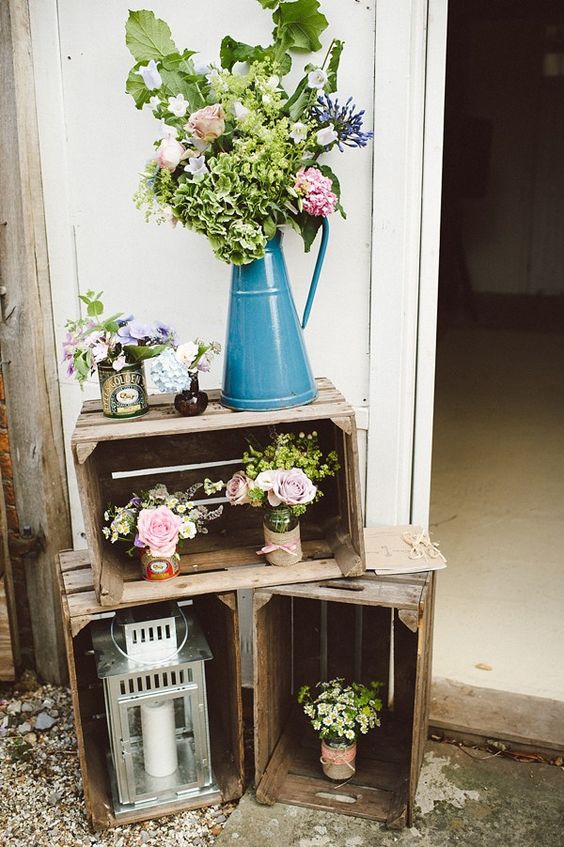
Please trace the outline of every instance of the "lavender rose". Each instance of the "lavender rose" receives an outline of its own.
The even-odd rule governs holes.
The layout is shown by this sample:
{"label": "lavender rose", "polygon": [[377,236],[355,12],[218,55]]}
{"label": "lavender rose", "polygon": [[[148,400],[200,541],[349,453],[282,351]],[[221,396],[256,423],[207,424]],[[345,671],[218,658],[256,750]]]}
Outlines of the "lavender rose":
{"label": "lavender rose", "polygon": [[185,128],[189,134],[204,142],[209,142],[218,138],[225,131],[225,114],[220,104],[214,104],[203,108],[191,114]]}
{"label": "lavender rose", "polygon": [[150,549],[151,554],[155,556],[170,556],[174,554],[178,541],[181,518],[165,506],[160,506],[154,509],[142,509],[139,513],[137,525],[139,541]]}
{"label": "lavender rose", "polygon": [[311,503],[314,499],[317,492],[317,488],[303,471],[297,468],[293,468],[289,470],[277,470],[274,475],[272,488],[268,493],[268,498],[270,505],[275,507],[283,503],[289,506],[304,505]]}
{"label": "lavender rose", "polygon": [[229,500],[231,505],[245,505],[251,503],[248,494],[251,482],[243,471],[237,471],[234,475],[227,483],[225,489],[226,496]]}

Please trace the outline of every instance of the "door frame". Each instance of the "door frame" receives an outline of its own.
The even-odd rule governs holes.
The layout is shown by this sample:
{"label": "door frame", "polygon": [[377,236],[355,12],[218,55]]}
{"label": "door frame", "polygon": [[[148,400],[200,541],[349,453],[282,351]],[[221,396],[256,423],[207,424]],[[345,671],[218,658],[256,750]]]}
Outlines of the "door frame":
{"label": "door frame", "polygon": [[370,420],[368,432],[366,526],[413,522],[427,526],[429,517],[436,341],[445,76],[446,72],[447,0],[412,0],[400,4],[395,0],[378,0],[376,9],[374,170],[370,369]]}

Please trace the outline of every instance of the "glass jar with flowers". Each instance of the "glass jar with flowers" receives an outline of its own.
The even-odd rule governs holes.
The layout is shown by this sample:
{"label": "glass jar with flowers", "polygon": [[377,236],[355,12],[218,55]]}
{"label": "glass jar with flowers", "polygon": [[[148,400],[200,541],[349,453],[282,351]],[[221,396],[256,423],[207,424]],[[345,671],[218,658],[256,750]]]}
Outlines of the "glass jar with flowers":
{"label": "glass jar with flowers", "polygon": [[142,577],[148,581],[169,579],[179,575],[180,551],[199,533],[208,533],[206,523],[219,517],[224,509],[221,505],[213,511],[202,505],[195,505],[193,498],[197,490],[203,486],[199,482],[186,491],[170,494],[165,486],[160,484],[138,496],[134,495],[125,506],[110,505],[104,513],[105,525],[102,531],[106,539],[112,543],[121,542],[131,543],[127,552],[131,557],[137,552],[141,554]]}
{"label": "glass jar with flowers", "polygon": [[79,298],[86,306],[86,316],[66,323],[67,334],[63,343],[64,361],[67,365],[66,376],[75,377],[82,387],[87,378],[97,371],[100,383],[103,412],[106,417],[119,419],[138,417],[149,410],[143,372],[143,361],[160,354],[174,342],[174,332],[171,327],[161,322],[149,325],[135,319],[133,315],[123,316],[122,312],[103,319],[104,306],[100,298],[103,292],[96,293],[90,290]]}
{"label": "glass jar with flowers", "polygon": [[317,432],[307,434],[281,433],[274,435],[272,442],[263,449],[249,445],[249,449],[243,455],[244,470],[238,470],[227,483],[213,483],[209,480],[204,480],[204,489],[208,494],[225,488],[226,497],[232,506],[248,505],[264,508],[263,528],[265,545],[257,554],[264,555],[269,564],[281,566],[296,564],[302,560],[299,518],[311,504],[320,499],[323,495],[318,483],[327,477],[335,475],[339,468],[336,452],[331,451],[325,457],[319,446]]}
{"label": "glass jar with flowers", "polygon": [[208,394],[199,388],[199,372],[209,372],[213,357],[220,352],[221,346],[216,342],[207,342],[197,339],[166,350],[153,362],[150,369],[152,380],[159,392],[166,393],[175,393],[174,406],[181,415],[188,416],[195,416],[203,413],[208,406]]}
{"label": "glass jar with flowers", "polygon": [[341,677],[325,682],[318,682],[315,688],[318,693],[312,692],[311,687],[307,685],[302,686],[298,693],[298,700],[321,740],[321,761],[323,772],[329,779],[341,781],[350,779],[356,773],[356,759],[357,737],[359,733],[364,734],[381,724],[377,713],[382,710],[382,700],[376,696],[381,683],[373,681],[366,685],[356,682],[346,684],[345,679]]}

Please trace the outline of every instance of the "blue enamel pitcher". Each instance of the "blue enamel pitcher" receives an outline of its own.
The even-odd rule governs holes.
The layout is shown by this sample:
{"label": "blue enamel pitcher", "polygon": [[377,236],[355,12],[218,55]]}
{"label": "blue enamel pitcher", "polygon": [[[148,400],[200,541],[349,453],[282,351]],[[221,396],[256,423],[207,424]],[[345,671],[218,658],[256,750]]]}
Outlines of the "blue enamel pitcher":
{"label": "blue enamel pitcher", "polygon": [[221,402],[226,407],[237,410],[273,410],[287,408],[312,402],[318,394],[304,344],[303,331],[308,321],[326,251],[329,230],[327,221],[323,217],[321,242],[301,324],[292,295],[281,245],[282,237],[280,232],[266,244],[265,257],[242,266],[233,266],[230,303],[228,316],[223,383]]}

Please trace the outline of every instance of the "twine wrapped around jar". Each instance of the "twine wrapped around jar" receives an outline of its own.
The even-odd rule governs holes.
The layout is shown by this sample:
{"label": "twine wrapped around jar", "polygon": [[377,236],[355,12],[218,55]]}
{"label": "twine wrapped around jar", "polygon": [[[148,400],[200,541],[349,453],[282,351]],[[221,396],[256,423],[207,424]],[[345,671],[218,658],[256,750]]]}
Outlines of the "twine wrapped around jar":
{"label": "twine wrapped around jar", "polygon": [[326,744],[322,739],[321,744],[321,754],[320,761],[325,775],[330,779],[338,781],[346,780],[352,777],[356,771],[355,764],[357,743],[355,742],[348,746],[333,746]]}
{"label": "twine wrapped around jar", "polygon": [[287,506],[280,506],[266,511],[264,516],[263,525],[265,544],[261,550],[257,551],[257,555],[265,555],[267,563],[282,567],[296,564],[302,560],[299,520]]}
{"label": "twine wrapped around jar", "polygon": [[287,532],[281,533],[275,532],[264,525],[264,531],[265,545],[259,553],[265,554],[267,563],[277,566],[287,566],[295,564],[302,560],[302,555],[300,535],[300,529],[299,524]]}

